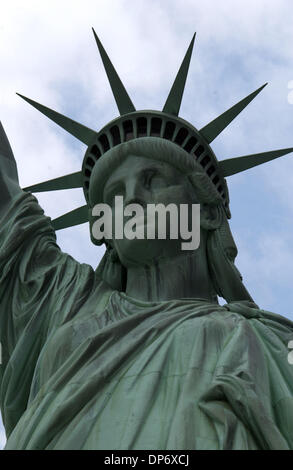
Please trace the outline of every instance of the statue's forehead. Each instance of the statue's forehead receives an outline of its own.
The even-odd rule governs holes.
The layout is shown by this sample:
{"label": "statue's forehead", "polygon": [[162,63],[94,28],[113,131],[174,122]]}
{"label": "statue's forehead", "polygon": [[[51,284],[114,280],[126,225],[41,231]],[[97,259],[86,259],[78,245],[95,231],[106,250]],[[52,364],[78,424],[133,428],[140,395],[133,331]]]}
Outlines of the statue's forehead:
{"label": "statue's forehead", "polygon": [[159,155],[142,155],[134,153],[130,153],[125,156],[124,160],[113,170],[113,174],[118,173],[122,170],[131,170],[135,168],[139,168],[150,167],[154,166],[157,167],[168,167],[166,166],[174,167],[166,162],[159,159]]}
{"label": "statue's forehead", "polygon": [[111,185],[130,177],[135,177],[139,175],[141,171],[148,169],[153,169],[157,168],[161,169],[165,172],[180,173],[178,169],[166,162],[158,159],[151,156],[146,156],[138,155],[134,153],[130,153],[130,154],[126,156],[123,162],[113,170],[111,174],[105,183],[104,190]]}

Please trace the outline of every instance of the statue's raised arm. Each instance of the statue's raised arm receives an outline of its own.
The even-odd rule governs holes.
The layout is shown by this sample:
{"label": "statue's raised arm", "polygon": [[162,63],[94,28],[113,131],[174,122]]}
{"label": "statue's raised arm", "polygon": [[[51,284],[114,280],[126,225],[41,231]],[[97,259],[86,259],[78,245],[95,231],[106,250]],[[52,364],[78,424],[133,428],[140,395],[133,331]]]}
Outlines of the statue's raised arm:
{"label": "statue's raised arm", "polygon": [[1,122],[0,123],[0,216],[4,214],[7,209],[9,204],[13,198],[13,197],[21,192],[21,188],[19,186],[18,175],[16,163],[12,150],[5,132]]}
{"label": "statue's raised arm", "polygon": [[[1,352],[1,412],[8,437],[31,400],[36,395],[42,381],[36,372],[36,364],[47,340],[52,331],[69,318],[74,317],[90,294],[101,301],[103,297],[99,289],[100,283],[94,271],[90,266],[79,263],[60,249],[56,242],[55,232],[50,218],[45,215],[36,198],[29,192],[24,191],[19,187],[16,163],[6,135],[1,124],[0,129],[0,330]],[[51,365],[47,359],[41,374],[52,375],[56,369],[57,363]]]}

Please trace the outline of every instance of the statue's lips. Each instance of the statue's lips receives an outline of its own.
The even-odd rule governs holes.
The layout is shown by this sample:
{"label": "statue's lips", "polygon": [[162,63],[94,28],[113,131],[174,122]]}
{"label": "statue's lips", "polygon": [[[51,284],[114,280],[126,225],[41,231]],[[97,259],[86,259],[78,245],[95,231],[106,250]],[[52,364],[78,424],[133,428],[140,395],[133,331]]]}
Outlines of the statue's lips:
{"label": "statue's lips", "polygon": [[[169,239],[169,234],[170,229],[169,224],[166,220],[162,227],[160,227],[160,218],[155,216],[147,216],[147,210],[145,209],[142,215],[124,216],[123,239],[127,239],[131,240],[136,239],[147,239],[152,240],[165,239]],[[134,231],[138,235],[133,238]]]}
{"label": "statue's lips", "polygon": [[[171,232],[171,226],[174,222],[178,228],[178,216],[176,211],[176,222],[172,217],[171,213],[167,213],[163,203],[156,201],[133,200],[127,204],[123,204],[123,199],[119,198],[112,206],[112,223],[110,224],[112,228],[112,234],[118,238],[116,239],[126,239],[133,240],[134,238],[149,239],[169,239],[169,235]],[[155,208],[158,204],[160,207]]]}
{"label": "statue's lips", "polygon": [[161,214],[157,212],[149,211],[148,213],[147,208],[146,206],[140,208],[142,209],[138,212],[134,211],[129,211],[129,215],[124,213],[123,217],[124,223],[132,219],[137,225],[147,225],[154,224],[158,225],[159,222],[160,224],[161,216],[165,221],[167,216],[167,222],[169,217],[169,213],[165,214],[165,213]]}
{"label": "statue's lips", "polygon": [[150,217],[147,216],[147,212],[148,211],[144,210],[143,215],[137,215],[133,214],[129,216],[127,215],[124,216],[124,224],[125,224],[131,220],[133,220],[133,224],[134,224],[134,222],[137,227],[142,226],[156,225],[156,218]]}

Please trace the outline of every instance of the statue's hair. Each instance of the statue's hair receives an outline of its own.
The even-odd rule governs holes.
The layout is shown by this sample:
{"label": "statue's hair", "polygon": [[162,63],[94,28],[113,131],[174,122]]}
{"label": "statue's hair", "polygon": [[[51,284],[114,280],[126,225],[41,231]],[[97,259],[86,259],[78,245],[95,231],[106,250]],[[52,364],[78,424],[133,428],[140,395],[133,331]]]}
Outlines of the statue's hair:
{"label": "statue's hair", "polygon": [[[200,221],[202,228],[208,231],[207,242],[207,254],[210,273],[215,291],[220,296],[229,301],[246,300],[253,301],[243,284],[241,276],[234,264],[237,253],[237,248],[233,239],[220,195],[203,169],[193,157],[174,143],[155,137],[146,137],[129,141],[115,147],[104,154],[96,163],[92,173],[89,190],[89,197],[90,207],[103,201],[103,192],[105,183],[113,172],[119,167],[128,156],[133,155],[158,160],[168,163],[176,168],[188,177],[192,184],[199,202],[212,207],[214,216],[209,220]],[[106,253],[98,268],[98,272],[113,288],[124,291],[126,282],[126,271],[110,243],[106,243]],[[96,244],[101,244],[101,241],[91,239]],[[92,220],[90,208],[89,213],[90,226]]]}

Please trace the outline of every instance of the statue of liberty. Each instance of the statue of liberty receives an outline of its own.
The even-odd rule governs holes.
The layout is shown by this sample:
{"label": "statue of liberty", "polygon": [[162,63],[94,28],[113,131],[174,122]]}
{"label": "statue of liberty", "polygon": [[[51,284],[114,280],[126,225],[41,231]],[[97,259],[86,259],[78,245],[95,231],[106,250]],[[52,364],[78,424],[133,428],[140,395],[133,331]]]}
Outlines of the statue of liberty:
{"label": "statue of liberty", "polygon": [[[120,115],[97,132],[27,98],[22,98],[88,146],[81,171],[23,189],[19,185],[16,165],[9,143],[2,127],[0,137],[0,327],[2,351],[1,380],[1,409],[7,436],[6,449],[158,449],[293,449],[293,369],[288,360],[288,342],[293,339],[293,323],[284,317],[260,309],[250,296],[234,263],[237,251],[229,226],[229,196],[225,178],[291,152],[291,148],[218,161],[210,144],[264,87],[257,90],[199,130],[178,116],[193,47],[193,38],[177,74],[162,111],[137,111],[103,47],[95,33],[96,40]],[[200,246],[195,250],[181,251],[179,239],[95,239],[92,229],[96,219],[93,209],[99,203],[112,204],[117,195],[123,196],[125,204],[200,204]],[[97,245],[106,244],[105,254],[97,269],[79,263],[56,245],[55,230],[89,222],[91,241]],[[45,216],[33,193],[82,187],[87,204],[52,221]],[[227,303],[219,306],[218,297],[224,298]]]}

